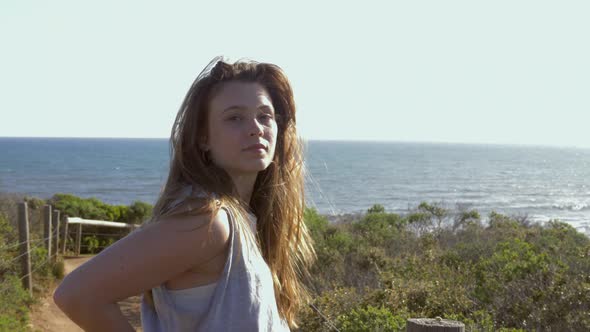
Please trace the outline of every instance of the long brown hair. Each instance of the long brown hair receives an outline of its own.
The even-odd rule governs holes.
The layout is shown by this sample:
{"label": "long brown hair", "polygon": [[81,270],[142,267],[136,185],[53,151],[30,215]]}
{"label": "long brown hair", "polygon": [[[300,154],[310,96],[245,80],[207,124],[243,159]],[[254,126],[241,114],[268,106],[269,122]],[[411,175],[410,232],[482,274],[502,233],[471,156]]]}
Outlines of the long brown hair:
{"label": "long brown hair", "polygon": [[[157,221],[163,216],[187,213],[193,214],[208,213],[213,216],[222,205],[231,210],[240,224],[245,225],[248,209],[257,216],[257,241],[263,257],[267,263],[272,274],[277,305],[280,314],[292,328],[298,327],[296,315],[301,306],[309,301],[311,295],[301,280],[309,276],[309,269],[317,257],[303,218],[305,205],[304,188],[305,165],[303,158],[303,143],[297,135],[295,114],[296,109],[291,85],[281,68],[273,64],[250,61],[238,61],[232,64],[225,62],[222,57],[215,57],[198,76],[190,88],[180,108],[172,129],[170,141],[170,168],[167,180],[154,207],[153,216],[146,224]],[[237,199],[237,190],[228,173],[213,164],[199,145],[208,135],[208,109],[209,101],[222,84],[231,81],[254,82],[261,84],[269,93],[275,110],[278,132],[274,158],[270,165],[257,176],[249,206]],[[207,196],[196,201],[176,207],[172,203],[177,200],[182,189],[185,184],[197,185],[207,192],[216,194],[217,198]],[[144,295],[149,303],[154,304],[150,289]]]}

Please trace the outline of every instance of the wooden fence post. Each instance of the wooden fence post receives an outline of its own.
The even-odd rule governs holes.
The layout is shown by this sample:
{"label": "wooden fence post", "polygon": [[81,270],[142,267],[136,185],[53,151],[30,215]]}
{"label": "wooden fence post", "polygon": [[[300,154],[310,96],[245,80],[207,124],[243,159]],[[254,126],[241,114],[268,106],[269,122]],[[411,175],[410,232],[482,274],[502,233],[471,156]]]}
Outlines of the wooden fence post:
{"label": "wooden fence post", "polygon": [[66,215],[64,215],[63,222],[63,232],[62,251],[62,255],[65,255],[66,251],[66,246],[68,238],[68,216]]}
{"label": "wooden fence post", "polygon": [[76,255],[79,256],[80,254],[81,242],[82,228],[82,224],[80,223],[77,224],[76,237]]}
{"label": "wooden fence post", "polygon": [[406,326],[406,332],[464,332],[465,326],[463,323],[456,321],[443,319],[439,317],[433,319],[427,318],[408,319]]}
{"label": "wooden fence post", "polygon": [[23,202],[18,204],[19,237],[19,241],[20,245],[19,248],[19,252],[21,256],[21,276],[24,277],[22,281],[23,287],[28,290],[30,295],[33,295],[32,289],[33,289],[32,285],[31,264],[29,252],[30,252],[29,231],[28,212],[27,203]]}
{"label": "wooden fence post", "polygon": [[55,230],[55,240],[52,247],[53,249],[53,254],[52,256],[54,263],[57,259],[59,252],[60,230],[60,211],[58,210],[53,210],[53,216],[52,221],[53,227]]}
{"label": "wooden fence post", "polygon": [[52,216],[52,209],[51,205],[45,205],[44,208],[44,243],[47,250],[47,259],[51,259],[52,229],[51,225],[52,226],[51,222]]}

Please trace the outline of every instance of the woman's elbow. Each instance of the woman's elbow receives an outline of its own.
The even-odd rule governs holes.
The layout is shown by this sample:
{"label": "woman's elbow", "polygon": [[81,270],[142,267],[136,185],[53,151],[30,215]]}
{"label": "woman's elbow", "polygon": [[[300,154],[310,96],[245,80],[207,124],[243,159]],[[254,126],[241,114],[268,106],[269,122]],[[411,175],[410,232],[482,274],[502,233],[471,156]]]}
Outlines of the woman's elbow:
{"label": "woman's elbow", "polygon": [[62,282],[53,293],[53,301],[61,310],[65,312],[69,310],[69,308],[75,307],[75,300],[76,302],[75,292],[72,292],[63,281]]}
{"label": "woman's elbow", "polygon": [[[60,309],[66,313],[78,310],[80,310],[82,306],[87,304],[88,296],[84,294],[84,290],[79,281],[72,277],[71,273],[63,279],[56,289],[53,294],[53,301]],[[86,300],[83,298],[86,297]]]}
{"label": "woman's elbow", "polygon": [[64,314],[72,320],[78,323],[82,321],[92,314],[93,308],[91,303],[83,299],[79,291],[73,287],[68,286],[70,285],[62,283],[55,291],[53,295],[53,301]]}

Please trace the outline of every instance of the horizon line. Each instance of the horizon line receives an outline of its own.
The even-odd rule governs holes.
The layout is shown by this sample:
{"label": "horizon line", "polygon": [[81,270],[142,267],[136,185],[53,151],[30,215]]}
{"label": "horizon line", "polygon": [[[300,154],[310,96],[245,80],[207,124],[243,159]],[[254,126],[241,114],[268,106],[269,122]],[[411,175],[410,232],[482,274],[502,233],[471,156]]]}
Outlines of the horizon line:
{"label": "horizon line", "polygon": [[[309,138],[299,137],[305,141],[327,142],[374,143],[387,143],[410,144],[419,144],[462,145],[498,146],[527,147],[554,148],[564,148],[589,150],[590,146],[562,145],[553,145],[534,143],[509,143],[487,142],[468,142],[446,141],[437,141],[427,140],[419,141],[405,140],[383,139],[379,140],[375,139],[353,139],[331,138],[325,139]],[[169,137],[88,137],[66,136],[0,136],[0,139],[7,138],[20,138],[25,139],[29,138],[46,139],[119,139],[142,140],[169,140]]]}

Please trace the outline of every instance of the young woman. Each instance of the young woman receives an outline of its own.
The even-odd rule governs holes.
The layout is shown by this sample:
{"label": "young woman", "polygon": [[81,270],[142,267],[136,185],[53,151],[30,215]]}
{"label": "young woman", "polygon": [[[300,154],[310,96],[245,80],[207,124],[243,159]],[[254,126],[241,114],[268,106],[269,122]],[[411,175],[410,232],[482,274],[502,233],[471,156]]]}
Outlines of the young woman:
{"label": "young woman", "polygon": [[315,258],[311,239],[303,221],[304,203],[304,166],[301,143],[296,132],[295,104],[291,87],[283,71],[274,64],[240,61],[229,65],[218,56],[208,65],[191,86],[179,111],[172,129],[170,171],[165,185],[155,205],[152,218],[139,229],[109,247],[66,277],[53,295],[57,305],[76,323],[86,331],[133,331],[132,327],[122,314],[116,302],[142,292],[141,319],[143,331],[286,331],[297,326],[296,312],[310,297],[302,282]]}

